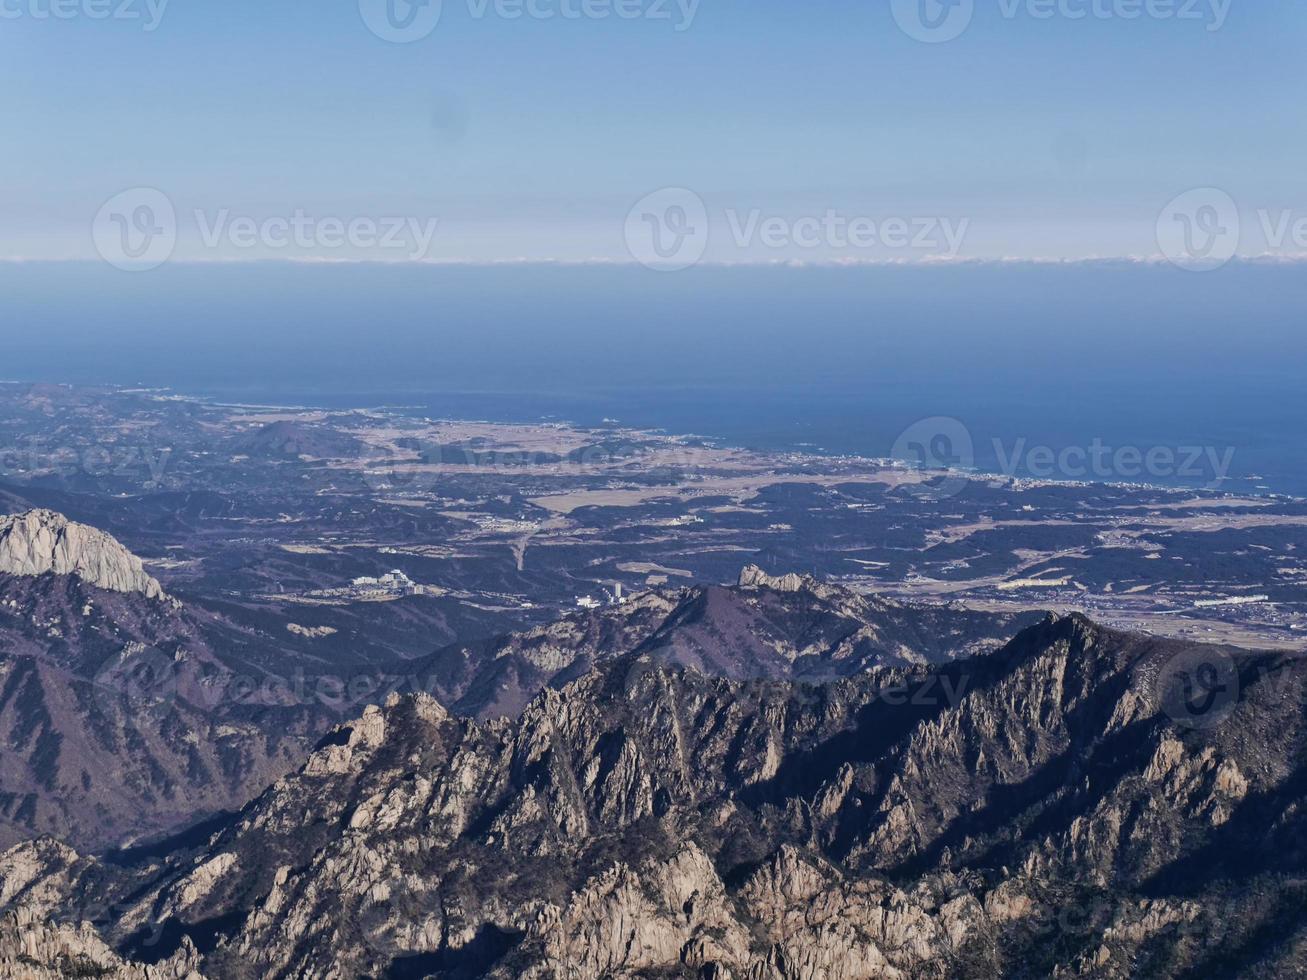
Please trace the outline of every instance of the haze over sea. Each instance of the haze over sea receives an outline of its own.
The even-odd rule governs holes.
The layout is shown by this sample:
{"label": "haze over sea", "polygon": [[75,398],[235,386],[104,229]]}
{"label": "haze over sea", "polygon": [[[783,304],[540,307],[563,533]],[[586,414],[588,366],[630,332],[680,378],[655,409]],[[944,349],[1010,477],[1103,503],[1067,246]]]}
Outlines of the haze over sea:
{"label": "haze over sea", "polygon": [[[424,415],[519,420],[552,417],[590,424],[610,417],[629,425],[695,433],[740,445],[887,456],[903,432],[926,417],[949,417],[966,426],[979,469],[1029,475],[1115,479],[1193,486],[1210,485],[1229,462],[1224,491],[1307,494],[1306,265],[1238,263],[1201,275],[1161,265],[1124,262],[1073,264],[988,263],[873,267],[708,266],[669,275],[618,265],[388,265],[267,263],[171,264],[140,276],[89,263],[0,263],[0,336],[3,379],[150,385],[233,400],[334,406],[393,405]],[[1096,445],[1109,472],[1082,472]],[[1153,468],[1134,468],[1134,453],[1155,452]],[[1204,452],[1185,472],[1190,446]]]}

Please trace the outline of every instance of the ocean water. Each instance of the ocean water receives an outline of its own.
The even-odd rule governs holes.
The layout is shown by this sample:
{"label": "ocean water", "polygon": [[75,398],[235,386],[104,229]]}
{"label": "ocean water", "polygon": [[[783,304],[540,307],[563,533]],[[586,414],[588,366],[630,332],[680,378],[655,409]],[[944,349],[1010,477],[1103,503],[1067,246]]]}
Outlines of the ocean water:
{"label": "ocean water", "polygon": [[408,267],[286,264],[176,265],[137,276],[90,264],[0,264],[0,378],[155,385],[232,400],[338,406],[389,405],[424,415],[513,420],[556,418],[594,425],[608,419],[754,447],[915,458],[1022,476],[1138,482],[1307,495],[1307,266],[1236,264],[1206,275],[1125,262],[1092,264],[983,264],[925,268],[703,268],[670,275],[612,266]]}

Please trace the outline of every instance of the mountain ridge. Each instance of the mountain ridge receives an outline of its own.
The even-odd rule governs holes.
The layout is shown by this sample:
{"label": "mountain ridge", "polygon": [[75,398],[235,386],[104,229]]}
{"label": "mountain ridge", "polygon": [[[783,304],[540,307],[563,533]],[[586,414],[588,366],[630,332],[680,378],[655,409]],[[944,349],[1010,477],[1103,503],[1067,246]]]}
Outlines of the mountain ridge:
{"label": "mountain ridge", "polygon": [[429,691],[457,713],[483,718],[516,715],[541,688],[564,685],[603,659],[640,650],[665,663],[692,666],[711,675],[733,678],[766,677],[819,681],[855,674],[876,663],[936,663],[1001,646],[1018,627],[1036,622],[1040,613],[994,614],[938,606],[906,605],[791,573],[773,577],[751,565],[745,566],[735,587],[712,584],[640,593],[600,610],[569,613],[554,622],[472,644],[453,644],[413,664],[413,674],[430,679]]}
{"label": "mountain ridge", "polygon": [[1277,976],[1304,937],[1299,879],[1307,869],[1302,660],[1198,648],[1211,666],[1235,665],[1241,693],[1220,725],[1176,714],[1166,678],[1196,647],[1114,631],[1072,615],[1045,618],[996,652],[935,665],[889,664],[825,683],[712,677],[639,651],[603,661],[560,688],[546,687],[517,718],[480,721],[454,716],[428,694],[395,695],[324,737],[301,770],[282,779],[202,841],[115,870],[56,857],[24,886],[31,923],[44,922],[67,896],[93,894],[118,911],[105,929],[121,953],[164,961],[197,950],[203,975],[218,978],[371,975],[537,977],[727,976],[787,980],[810,976],[1205,975],[1232,959],[1250,976]]}

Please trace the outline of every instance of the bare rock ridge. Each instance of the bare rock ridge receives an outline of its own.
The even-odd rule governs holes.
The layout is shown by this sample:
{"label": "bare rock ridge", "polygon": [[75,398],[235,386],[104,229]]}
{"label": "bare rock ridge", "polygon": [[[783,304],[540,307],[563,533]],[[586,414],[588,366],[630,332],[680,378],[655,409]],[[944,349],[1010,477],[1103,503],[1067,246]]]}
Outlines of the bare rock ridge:
{"label": "bare rock ridge", "polygon": [[107,533],[92,527],[70,521],[62,515],[49,510],[35,509],[22,514],[0,517],[0,575],[33,577],[48,574],[75,576],[87,584],[104,590],[122,593],[138,593],[152,599],[167,598],[159,582],[145,572],[142,561]]}
{"label": "bare rock ridge", "polygon": [[[1073,616],[1043,620],[995,652],[941,664],[883,663],[826,684],[715,677],[638,651],[598,662],[567,684],[542,691],[517,719],[480,722],[452,715],[428,694],[394,695],[323,738],[306,763],[221,825],[139,856],[99,862],[42,841],[0,855],[0,914],[11,914],[0,952],[20,943],[47,959],[72,937],[108,964],[79,910],[111,909],[94,931],[128,971],[156,964],[170,971],[194,969],[211,979],[369,977],[782,980],[888,978],[1300,976],[1307,942],[1307,661],[1126,635]],[[1222,687],[1237,696],[1211,719],[1176,712],[1163,681],[1198,655],[1232,670]]]}
{"label": "bare rock ridge", "polygon": [[87,925],[75,927],[66,924],[50,925],[38,921],[29,911],[21,910],[0,919],[0,975],[9,980],[67,980],[71,978],[97,978],[101,980],[206,980],[193,966],[199,958],[189,943],[165,962],[151,965],[127,964]]}

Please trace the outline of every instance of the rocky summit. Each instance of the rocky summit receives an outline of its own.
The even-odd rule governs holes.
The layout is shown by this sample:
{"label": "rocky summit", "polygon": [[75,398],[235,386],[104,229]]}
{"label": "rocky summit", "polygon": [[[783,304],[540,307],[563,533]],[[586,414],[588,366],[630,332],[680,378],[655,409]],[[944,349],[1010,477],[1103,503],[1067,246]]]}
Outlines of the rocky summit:
{"label": "rocky summit", "polygon": [[280,779],[237,814],[152,846],[91,858],[47,839],[23,843],[0,857],[0,963],[21,963],[31,977],[57,976],[63,963],[115,977],[302,978],[415,977],[651,978],[1181,977],[1294,975],[1307,943],[1307,732],[1302,659],[1189,645],[1105,629],[1080,616],[1048,617],[995,650],[938,663],[868,663],[859,673],[815,684],[793,679],[720,677],[637,650],[592,662],[567,683],[542,690],[517,718],[458,718],[427,693],[394,695],[327,734],[297,772]]}
{"label": "rocky summit", "polygon": [[145,572],[142,561],[108,534],[96,528],[74,522],[51,510],[35,509],[20,514],[0,517],[0,575],[34,577],[48,574],[71,575],[96,588],[123,593],[138,593],[152,599],[166,598],[159,582]]}

